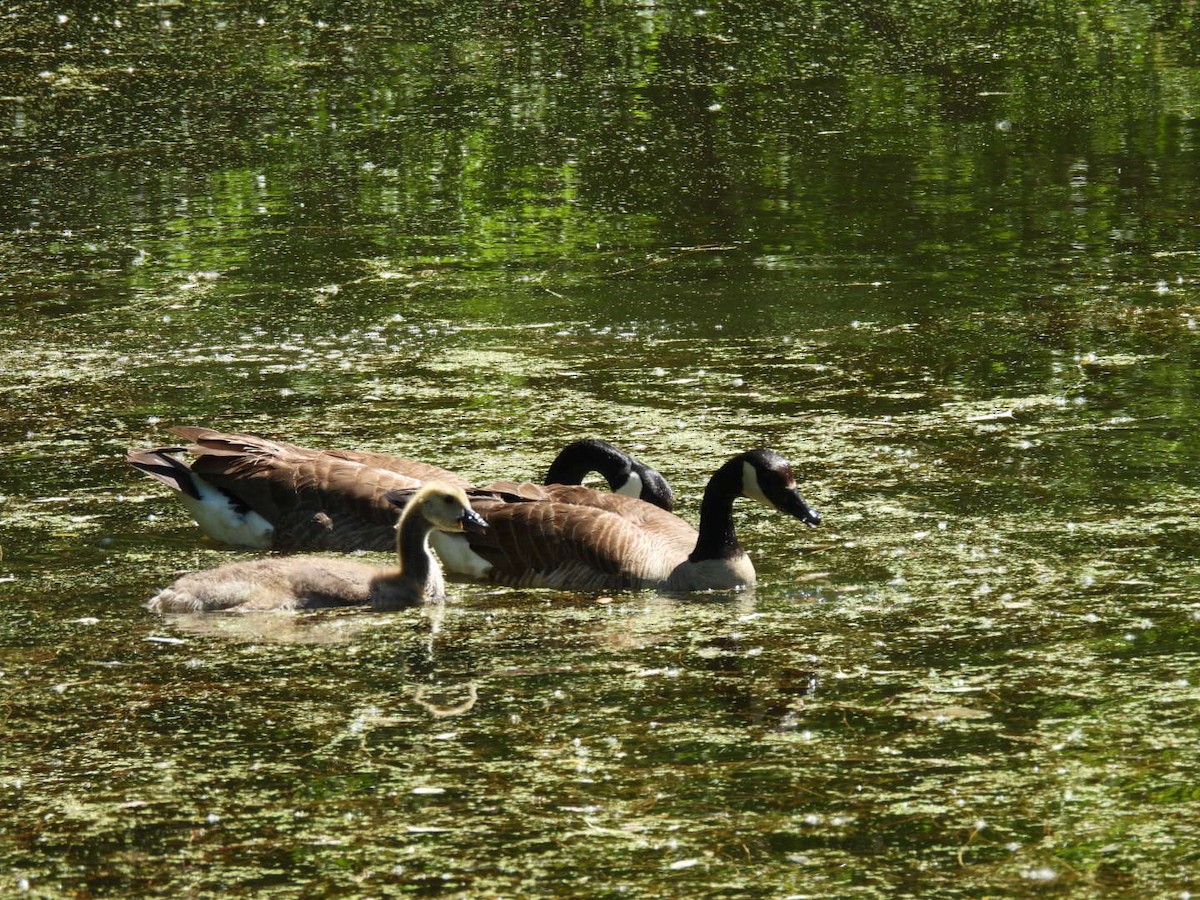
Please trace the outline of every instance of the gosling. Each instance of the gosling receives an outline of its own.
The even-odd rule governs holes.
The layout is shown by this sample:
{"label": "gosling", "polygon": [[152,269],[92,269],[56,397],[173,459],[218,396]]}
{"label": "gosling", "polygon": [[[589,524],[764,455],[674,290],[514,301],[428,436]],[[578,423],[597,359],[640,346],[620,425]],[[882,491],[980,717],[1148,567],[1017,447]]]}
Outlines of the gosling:
{"label": "gosling", "polygon": [[461,532],[467,527],[486,528],[486,523],[471,507],[463,488],[432,482],[419,489],[405,505],[396,528],[397,569],[388,569],[346,559],[309,556],[264,558],[233,563],[183,576],[149,600],[147,608],[156,613],[187,613],[221,611],[301,610],[364,605],[376,610],[396,610],[445,596],[442,569],[429,547],[430,531]]}

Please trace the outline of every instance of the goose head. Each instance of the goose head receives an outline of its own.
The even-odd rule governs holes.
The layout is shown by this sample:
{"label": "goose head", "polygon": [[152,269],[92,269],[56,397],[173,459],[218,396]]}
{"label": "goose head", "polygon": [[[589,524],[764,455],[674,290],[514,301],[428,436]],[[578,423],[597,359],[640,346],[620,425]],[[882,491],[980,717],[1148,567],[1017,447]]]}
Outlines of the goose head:
{"label": "goose head", "polygon": [[818,526],[821,521],[821,514],[809,505],[800,494],[795,476],[787,460],[777,452],[767,449],[755,449],[739,455],[730,461],[740,468],[741,489],[740,494],[793,517],[810,526]]}
{"label": "goose head", "polygon": [[658,472],[609,442],[600,439],[590,438],[576,441],[564,447],[553,462],[544,480],[544,484],[581,484],[588,473],[597,472],[603,476],[614,493],[635,497],[669,511],[673,509],[673,492],[665,478]]}
{"label": "goose head", "polygon": [[615,492],[631,495],[668,511],[672,511],[674,507],[674,498],[672,489],[664,477],[656,470],[630,457],[630,470],[623,485],[617,488]]}

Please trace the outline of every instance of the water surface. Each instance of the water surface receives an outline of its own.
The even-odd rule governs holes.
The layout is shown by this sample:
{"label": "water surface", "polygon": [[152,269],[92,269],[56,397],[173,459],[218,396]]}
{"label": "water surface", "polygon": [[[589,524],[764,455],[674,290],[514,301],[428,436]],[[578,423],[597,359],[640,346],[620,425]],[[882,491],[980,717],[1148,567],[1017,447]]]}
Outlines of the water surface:
{"label": "water surface", "polygon": [[[1198,638],[1196,339],[1197,19],[1174,5],[947,7],[610,5],[369,4],[351,15],[275,0],[248,12],[222,2],[7,13],[0,96],[0,546],[0,891],[42,896],[618,896],[675,897],[1185,896],[1196,891]],[[386,616],[355,612],[159,620],[140,605],[177,573],[228,560],[157,486],[123,465],[124,448],[168,442],[170,424],[205,424],[311,444],[386,450],[451,466],[470,478],[539,477],[559,446],[586,434],[614,439],[666,473],[692,522],[708,475],[733,452],[765,444],[789,457],[826,522],[817,531],[740,504],[737,526],[760,571],[757,589],[733,596],[593,595],[456,585],[445,607]]]}

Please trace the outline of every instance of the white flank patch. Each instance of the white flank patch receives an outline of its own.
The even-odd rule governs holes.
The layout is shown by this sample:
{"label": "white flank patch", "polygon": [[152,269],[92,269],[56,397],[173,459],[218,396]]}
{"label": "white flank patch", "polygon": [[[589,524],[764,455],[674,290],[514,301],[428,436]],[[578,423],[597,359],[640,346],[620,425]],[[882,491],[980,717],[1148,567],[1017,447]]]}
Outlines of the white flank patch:
{"label": "white flank patch", "polygon": [[268,549],[271,545],[271,537],[275,527],[255,511],[243,513],[236,509],[229,497],[209,485],[200,478],[193,475],[192,480],[200,496],[198,500],[187,494],[179,495],[202,530],[213,539],[233,545],[255,549]]}
{"label": "white flank patch", "polygon": [[477,578],[484,578],[493,568],[491,564],[472,550],[466,537],[461,534],[443,532],[435,530],[429,534],[429,540],[445,568],[451,571]]}

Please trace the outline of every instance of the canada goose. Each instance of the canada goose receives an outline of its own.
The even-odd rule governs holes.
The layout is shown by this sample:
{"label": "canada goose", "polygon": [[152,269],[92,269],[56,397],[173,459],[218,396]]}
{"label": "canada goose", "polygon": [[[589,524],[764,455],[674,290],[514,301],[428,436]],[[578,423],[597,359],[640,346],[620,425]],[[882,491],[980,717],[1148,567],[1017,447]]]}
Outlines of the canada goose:
{"label": "canada goose", "polygon": [[[672,510],[674,500],[671,486],[660,473],[606,441],[592,438],[579,440],[565,446],[552,463],[543,481],[544,485],[580,485],[588,474],[596,472],[603,476],[613,492],[639,498],[668,510]],[[285,453],[318,461],[322,458],[345,460],[392,472],[420,483],[433,480],[466,488],[473,487],[471,483],[449,470],[413,459],[369,451],[349,450],[314,450],[283,442],[272,441],[253,435],[224,433],[198,426],[176,426],[170,431],[195,443],[188,450],[195,454],[218,453],[241,455],[249,451]]]}
{"label": "canada goose", "polygon": [[381,610],[402,608],[444,596],[444,581],[439,564],[429,549],[430,531],[461,532],[466,525],[486,529],[486,524],[473,510],[461,487],[432,483],[416,489],[394,528],[398,569],[384,569],[348,559],[300,556],[246,560],[186,575],[158,593],[146,604],[151,611],[162,613],[303,609],[363,605]]}
{"label": "canada goose", "polygon": [[[585,507],[549,498],[521,498],[480,489],[468,491],[473,507],[489,524],[485,531],[468,529],[461,534],[435,535],[434,546],[448,572],[511,586],[587,590],[659,589],[671,591],[734,589],[755,584],[754,566],[737,541],[732,518],[733,500],[743,495],[815,527],[822,517],[801,498],[790,464],[778,453],[760,448],[734,456],[713,474],[704,493],[698,532],[677,516],[638,500],[612,494],[600,495],[604,500]],[[394,502],[404,502],[405,491],[391,495]]]}
{"label": "canada goose", "polygon": [[[358,451],[316,451],[251,435],[225,434],[204,428],[182,427],[172,431],[196,442],[190,446],[128,450],[127,463],[174,489],[205,534],[224,543],[254,549],[329,550],[388,550],[393,540],[394,508],[385,496],[389,491],[415,489],[428,479],[463,487],[469,483],[449,471],[417,461]],[[669,507],[672,491],[660,474],[603,441],[590,440],[567,445],[553,464],[547,477],[580,480],[588,471],[599,470],[616,489],[636,484],[641,494]],[[590,504],[610,495],[580,487],[496,481],[487,488],[532,499],[556,498],[563,502]],[[196,455],[190,466],[172,454],[185,452]]]}

